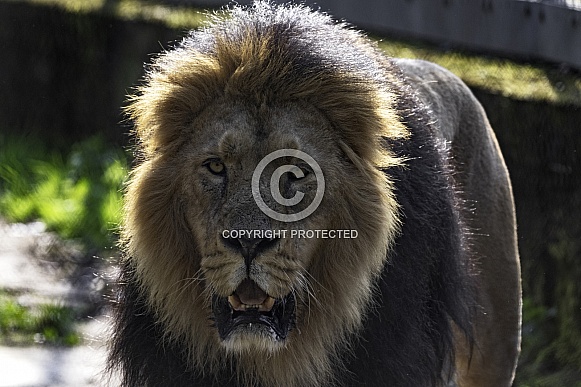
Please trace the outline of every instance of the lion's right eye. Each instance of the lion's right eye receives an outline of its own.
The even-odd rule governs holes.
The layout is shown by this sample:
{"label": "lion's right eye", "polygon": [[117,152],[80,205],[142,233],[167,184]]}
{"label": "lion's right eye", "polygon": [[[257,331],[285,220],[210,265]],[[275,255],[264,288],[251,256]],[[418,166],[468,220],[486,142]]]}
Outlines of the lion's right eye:
{"label": "lion's right eye", "polygon": [[208,159],[210,160],[206,160],[203,164],[210,172],[216,175],[221,175],[225,173],[226,168],[224,164],[221,160],[217,159]]}

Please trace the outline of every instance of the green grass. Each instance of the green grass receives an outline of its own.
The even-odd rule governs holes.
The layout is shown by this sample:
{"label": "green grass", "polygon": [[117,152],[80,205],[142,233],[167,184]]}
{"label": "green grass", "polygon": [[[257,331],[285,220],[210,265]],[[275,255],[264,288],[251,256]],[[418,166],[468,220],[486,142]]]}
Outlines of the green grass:
{"label": "green grass", "polygon": [[379,45],[389,56],[396,57],[427,60],[441,65],[454,73],[470,86],[479,88],[514,99],[525,100],[545,101],[563,105],[574,105],[581,106],[581,77],[549,66],[521,63],[505,59],[485,56],[456,51],[442,51],[426,45],[394,40],[379,40]]}
{"label": "green grass", "polygon": [[70,12],[79,13],[101,12],[107,14],[126,20],[143,20],[157,22],[164,24],[171,28],[178,29],[185,29],[194,28],[200,26],[207,18],[202,10],[194,8],[190,6],[173,6],[152,1],[146,0],[117,0],[113,1],[101,0],[25,0],[31,3],[47,5],[54,5],[65,9]]}
{"label": "green grass", "polygon": [[[24,222],[39,220],[46,224],[47,228],[64,238],[77,240],[89,251],[101,251],[115,244],[115,232],[118,226],[122,203],[121,190],[127,171],[127,157],[119,147],[109,147],[97,136],[73,145],[67,150],[47,149],[40,141],[30,138],[0,135],[0,217],[12,222]],[[20,306],[13,294],[0,290],[0,344],[22,344],[43,343],[70,346],[80,343],[80,335],[75,331],[76,313],[72,308],[60,305],[44,304],[34,308]]]}
{"label": "green grass", "polygon": [[67,151],[46,150],[43,144],[34,139],[0,136],[0,216],[12,222],[26,222],[36,220],[44,222],[49,230],[54,231],[64,238],[80,240],[87,248],[103,249],[114,244],[114,232],[118,225],[122,202],[121,190],[123,181],[127,173],[127,160],[125,154],[118,148],[108,148],[99,137],[94,137],[74,145]]}
{"label": "green grass", "polygon": [[34,343],[38,343],[63,346],[73,346],[81,343],[81,336],[75,331],[75,313],[71,308],[59,305],[47,304],[43,304],[34,310],[21,305],[16,301],[14,296],[4,291],[0,291],[0,345],[13,344],[26,345]]}

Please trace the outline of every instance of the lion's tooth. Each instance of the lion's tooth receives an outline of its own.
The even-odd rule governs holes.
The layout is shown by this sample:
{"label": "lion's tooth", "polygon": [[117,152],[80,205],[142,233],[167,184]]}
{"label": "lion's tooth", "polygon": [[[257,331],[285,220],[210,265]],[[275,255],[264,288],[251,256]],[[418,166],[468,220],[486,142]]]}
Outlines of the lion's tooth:
{"label": "lion's tooth", "polygon": [[272,310],[273,306],[274,306],[275,300],[273,297],[267,297],[267,298],[259,307],[259,311],[267,312],[271,310]]}
{"label": "lion's tooth", "polygon": [[243,305],[240,301],[238,297],[234,295],[230,295],[229,297],[228,295],[228,301],[233,309],[238,311],[242,309],[243,309]]}
{"label": "lion's tooth", "polygon": [[269,312],[274,307],[275,299],[269,296],[260,304],[247,304],[243,303],[237,295],[233,293],[233,295],[228,296],[228,301],[233,310],[239,311],[256,310],[263,312]]}

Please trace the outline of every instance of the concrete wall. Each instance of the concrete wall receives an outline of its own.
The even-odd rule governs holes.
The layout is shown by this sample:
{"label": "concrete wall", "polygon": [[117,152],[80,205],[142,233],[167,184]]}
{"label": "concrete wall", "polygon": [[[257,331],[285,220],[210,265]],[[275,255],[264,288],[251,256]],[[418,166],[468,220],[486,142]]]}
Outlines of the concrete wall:
{"label": "concrete wall", "polygon": [[[306,0],[305,3],[328,12],[335,17],[344,19],[360,28],[379,33],[384,33],[423,39],[452,46],[528,59],[543,60],[566,64],[581,70],[581,11],[566,7],[554,2],[536,2],[523,0]],[[204,6],[221,6],[228,2],[221,0],[190,0],[186,3]],[[251,0],[238,0],[239,4],[249,4]]]}

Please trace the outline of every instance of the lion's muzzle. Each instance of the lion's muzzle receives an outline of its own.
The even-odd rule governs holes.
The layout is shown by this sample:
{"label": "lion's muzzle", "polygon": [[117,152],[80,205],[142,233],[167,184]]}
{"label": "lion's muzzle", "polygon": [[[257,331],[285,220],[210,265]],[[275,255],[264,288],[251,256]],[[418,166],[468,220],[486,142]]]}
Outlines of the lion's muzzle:
{"label": "lion's muzzle", "polygon": [[258,254],[267,250],[275,246],[279,240],[279,238],[250,238],[246,237],[234,238],[226,238],[222,236],[221,238],[225,246],[238,252],[240,252],[244,259],[247,269],[247,274],[250,270],[250,267],[254,259]]}

